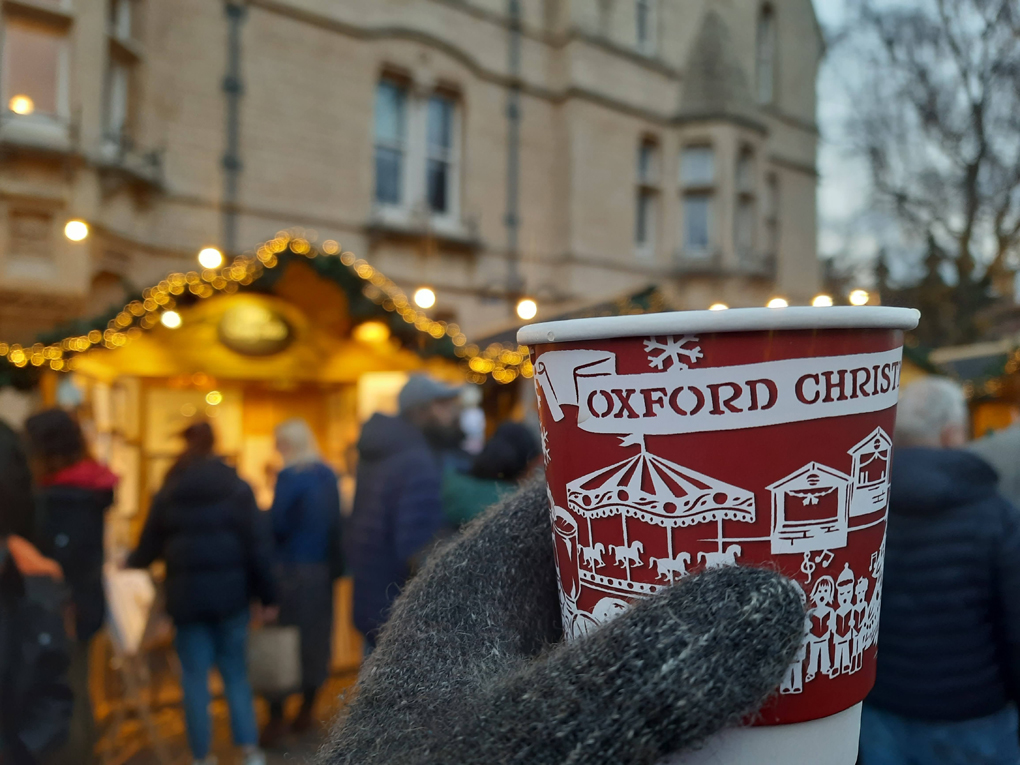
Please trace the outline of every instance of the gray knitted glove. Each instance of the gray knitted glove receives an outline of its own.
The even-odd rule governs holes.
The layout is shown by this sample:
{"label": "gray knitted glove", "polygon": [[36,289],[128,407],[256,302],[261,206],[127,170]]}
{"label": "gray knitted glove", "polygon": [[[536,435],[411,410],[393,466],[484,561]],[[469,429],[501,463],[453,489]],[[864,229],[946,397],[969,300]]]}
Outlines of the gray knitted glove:
{"label": "gray knitted glove", "polygon": [[363,668],[352,702],[320,755],[320,763],[342,763],[547,764],[560,763],[651,764],[668,754],[699,745],[711,734],[755,711],[778,685],[801,640],[805,614],[795,586],[778,574],[751,568],[723,568],[694,576],[641,602],[594,633],[572,643],[563,643],[553,558],[553,542],[544,485],[536,482],[488,511],[457,540],[437,552],[399,598],[376,649]]}

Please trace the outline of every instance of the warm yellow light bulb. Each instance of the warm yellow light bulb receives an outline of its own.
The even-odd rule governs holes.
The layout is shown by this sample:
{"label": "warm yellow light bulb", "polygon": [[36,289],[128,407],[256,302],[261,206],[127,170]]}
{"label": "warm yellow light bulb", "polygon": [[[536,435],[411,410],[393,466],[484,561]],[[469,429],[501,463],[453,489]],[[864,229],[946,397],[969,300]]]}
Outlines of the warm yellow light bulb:
{"label": "warm yellow light bulb", "polygon": [[65,236],[72,241],[82,241],[89,235],[89,227],[84,221],[78,220],[71,220],[66,223],[64,230]]}
{"label": "warm yellow light bulb", "polygon": [[205,397],[205,402],[211,406],[219,405],[223,400],[223,394],[217,390],[212,390],[207,393]]}
{"label": "warm yellow light bulb", "polygon": [[829,307],[833,306],[833,301],[830,295],[824,294],[819,294],[812,300],[812,306],[819,307]]}
{"label": "warm yellow light bulb", "polygon": [[390,335],[389,327],[381,321],[368,321],[360,324],[353,329],[353,336],[357,341],[370,344],[384,342],[389,339]]}
{"label": "warm yellow light bulb", "polygon": [[224,258],[222,252],[218,249],[214,247],[206,247],[199,252],[198,257],[198,261],[203,268],[210,269],[214,269],[218,268],[223,264]]}
{"label": "warm yellow light bulb", "polygon": [[19,94],[14,96],[10,99],[8,104],[10,111],[20,115],[28,115],[34,113],[34,101],[28,96],[23,94]]}
{"label": "warm yellow light bulb", "polygon": [[767,305],[768,308],[785,308],[789,305],[787,300],[781,297],[775,297],[768,302]]}
{"label": "warm yellow light bulb", "polygon": [[848,297],[851,304],[855,306],[862,306],[867,304],[870,299],[870,295],[866,290],[860,289],[856,289],[851,291]]}
{"label": "warm yellow light bulb", "polygon": [[532,320],[537,314],[538,307],[535,300],[528,298],[524,298],[517,303],[516,310],[517,315],[523,320]]}
{"label": "warm yellow light bulb", "polygon": [[416,305],[423,309],[427,309],[433,306],[436,301],[436,296],[433,290],[427,287],[422,287],[415,291],[413,298]]}
{"label": "warm yellow light bulb", "polygon": [[175,329],[181,326],[182,319],[179,313],[173,310],[163,311],[160,320],[161,324],[166,327],[171,329]]}
{"label": "warm yellow light bulb", "polygon": [[709,308],[709,310],[714,311],[728,310],[728,305],[724,303],[713,303]]}

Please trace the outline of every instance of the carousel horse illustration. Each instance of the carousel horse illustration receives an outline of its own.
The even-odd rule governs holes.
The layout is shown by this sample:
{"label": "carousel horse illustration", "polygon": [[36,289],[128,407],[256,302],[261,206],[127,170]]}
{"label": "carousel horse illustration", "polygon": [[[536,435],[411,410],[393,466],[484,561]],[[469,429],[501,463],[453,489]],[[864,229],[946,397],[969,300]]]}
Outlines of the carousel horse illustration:
{"label": "carousel horse illustration", "polygon": [[580,554],[582,565],[601,567],[605,565],[603,558],[605,551],[605,547],[602,542],[598,542],[590,547],[579,545]]}
{"label": "carousel horse illustration", "polygon": [[637,566],[642,566],[641,555],[645,551],[641,540],[636,540],[628,546],[620,545],[610,545],[609,549],[615,557],[616,566],[621,566],[628,562],[632,565]]}
{"label": "carousel horse illustration", "polygon": [[715,552],[698,552],[698,559],[699,563],[704,563],[706,569],[736,565],[737,558],[743,553],[739,544],[734,544],[726,547],[725,551]]}
{"label": "carousel horse illustration", "polygon": [[656,579],[662,579],[668,581],[672,581],[677,574],[681,577],[687,575],[687,566],[691,561],[691,557],[689,553],[685,552],[681,552],[673,559],[666,557],[658,558],[654,557],[650,558],[650,563],[655,566],[658,575]]}

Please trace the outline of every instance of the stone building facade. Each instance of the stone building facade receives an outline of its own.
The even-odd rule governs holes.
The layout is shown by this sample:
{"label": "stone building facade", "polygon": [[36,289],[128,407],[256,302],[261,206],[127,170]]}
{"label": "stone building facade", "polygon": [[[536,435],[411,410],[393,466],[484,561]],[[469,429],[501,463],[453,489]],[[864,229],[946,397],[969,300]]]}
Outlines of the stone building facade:
{"label": "stone building facade", "polygon": [[[211,244],[238,253],[286,228],[300,225],[363,256],[408,290],[429,284],[439,296],[432,313],[460,323],[472,338],[509,321],[516,299],[525,294],[539,301],[539,317],[657,283],[678,307],[761,305],[775,295],[806,304],[817,290],[815,77],[824,44],[810,0],[151,0],[2,0],[0,99],[0,340],[23,342],[63,320],[100,312],[173,270],[192,268],[197,250]],[[92,233],[79,243],[62,235],[67,219],[87,220]]]}

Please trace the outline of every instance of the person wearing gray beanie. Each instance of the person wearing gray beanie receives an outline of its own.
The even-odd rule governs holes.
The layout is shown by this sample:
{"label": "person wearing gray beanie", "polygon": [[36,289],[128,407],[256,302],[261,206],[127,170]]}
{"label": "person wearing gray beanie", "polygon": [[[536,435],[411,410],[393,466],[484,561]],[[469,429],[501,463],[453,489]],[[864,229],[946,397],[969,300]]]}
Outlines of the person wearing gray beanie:
{"label": "person wearing gray beanie", "polygon": [[641,602],[595,632],[572,642],[563,642],[551,528],[544,482],[535,481],[467,525],[464,534],[434,554],[398,598],[375,651],[364,665],[352,699],[318,757],[319,765],[520,763],[530,765],[653,765],[666,756],[696,747],[713,734],[752,715],[777,687],[803,638],[804,606],[795,584],[773,571],[732,566],[698,574]]}

